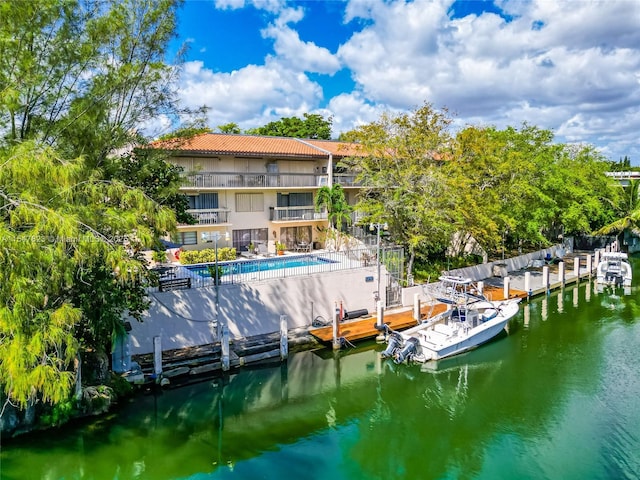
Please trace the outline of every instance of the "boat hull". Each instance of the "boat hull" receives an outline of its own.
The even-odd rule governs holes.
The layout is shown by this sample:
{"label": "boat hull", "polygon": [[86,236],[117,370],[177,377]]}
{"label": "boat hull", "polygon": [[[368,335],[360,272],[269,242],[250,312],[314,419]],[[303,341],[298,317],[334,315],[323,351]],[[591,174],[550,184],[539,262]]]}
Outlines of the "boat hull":
{"label": "boat hull", "polygon": [[395,340],[399,346],[393,352],[385,351],[385,356],[393,357],[395,363],[412,362],[422,363],[434,360],[439,360],[458,355],[478,347],[492,340],[503,331],[509,320],[515,316],[519,309],[519,298],[502,302],[483,302],[466,311],[462,321],[451,311],[447,311],[440,316],[427,323],[396,334]]}
{"label": "boat hull", "polygon": [[632,281],[632,268],[628,260],[628,256],[622,252],[603,252],[601,261],[598,264],[596,270],[596,282],[600,285],[624,287],[631,287]]}
{"label": "boat hull", "polygon": [[509,318],[505,318],[500,321],[491,324],[479,331],[474,333],[458,342],[440,349],[424,349],[423,352],[424,361],[435,360],[439,360],[463,353],[478,347],[496,337],[505,327],[508,322]]}

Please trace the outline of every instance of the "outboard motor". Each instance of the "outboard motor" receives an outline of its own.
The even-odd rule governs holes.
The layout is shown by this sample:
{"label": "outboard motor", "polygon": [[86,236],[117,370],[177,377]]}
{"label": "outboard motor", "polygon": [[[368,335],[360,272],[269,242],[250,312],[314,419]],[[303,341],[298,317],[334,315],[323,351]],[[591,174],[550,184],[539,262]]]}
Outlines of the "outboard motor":
{"label": "outboard motor", "polygon": [[402,346],[403,341],[399,334],[392,332],[388,339],[388,345],[386,349],[381,353],[381,358],[390,358],[394,356],[397,351],[399,351]]}
{"label": "outboard motor", "polygon": [[417,353],[418,349],[419,343],[418,339],[414,338],[409,338],[406,342],[403,348],[396,354],[394,359],[395,363],[399,364],[404,362],[405,360],[410,361],[413,356]]}

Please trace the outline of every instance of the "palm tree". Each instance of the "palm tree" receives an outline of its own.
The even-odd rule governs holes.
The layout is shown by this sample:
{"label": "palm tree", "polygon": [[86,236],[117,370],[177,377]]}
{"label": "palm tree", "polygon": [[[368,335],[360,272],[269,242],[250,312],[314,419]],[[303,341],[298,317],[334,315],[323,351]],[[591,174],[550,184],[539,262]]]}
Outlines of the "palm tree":
{"label": "palm tree", "polygon": [[326,209],[330,227],[339,231],[343,222],[349,223],[351,220],[350,214],[352,210],[351,206],[347,202],[342,186],[335,183],[332,187],[322,186],[318,191],[315,201],[315,205],[316,211]]}
{"label": "palm tree", "polygon": [[622,217],[609,224],[604,226],[594,233],[597,235],[603,235],[620,234],[627,230],[637,236],[640,236],[640,180],[631,180],[629,185],[624,191],[624,202],[622,202]]}

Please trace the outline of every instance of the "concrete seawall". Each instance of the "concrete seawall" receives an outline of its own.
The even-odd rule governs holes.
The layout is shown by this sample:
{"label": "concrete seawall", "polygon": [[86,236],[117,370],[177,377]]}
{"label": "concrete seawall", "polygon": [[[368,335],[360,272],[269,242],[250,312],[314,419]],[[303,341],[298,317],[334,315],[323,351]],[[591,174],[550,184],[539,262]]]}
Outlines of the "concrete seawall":
{"label": "concrete seawall", "polygon": [[[314,318],[319,315],[328,320],[334,315],[336,302],[342,302],[345,310],[365,308],[371,312],[375,311],[370,279],[375,273],[375,267],[272,280],[248,284],[221,286],[216,294],[215,287],[182,290],[153,294],[151,306],[142,323],[130,320],[132,327],[124,353],[143,360],[149,365],[154,351],[154,336],[160,338],[164,358],[180,357],[180,372],[191,369],[190,374],[202,373],[220,369],[220,343],[217,338],[215,306],[217,297],[221,320],[228,329],[231,342],[237,351],[246,352],[252,349],[256,362],[278,357],[278,335],[282,315],[287,316],[289,344],[299,347],[306,342],[311,346],[318,344],[306,333]],[[446,272],[447,274],[467,277],[495,290],[505,287],[535,296],[594,275],[600,252],[571,252],[561,244],[539,251],[503,260]],[[413,306],[417,298],[422,302],[430,302],[421,285],[402,289],[401,308]],[[203,365],[190,369],[186,367],[184,359],[188,351],[198,352],[194,356],[203,358]],[[249,363],[231,351],[232,367]]]}

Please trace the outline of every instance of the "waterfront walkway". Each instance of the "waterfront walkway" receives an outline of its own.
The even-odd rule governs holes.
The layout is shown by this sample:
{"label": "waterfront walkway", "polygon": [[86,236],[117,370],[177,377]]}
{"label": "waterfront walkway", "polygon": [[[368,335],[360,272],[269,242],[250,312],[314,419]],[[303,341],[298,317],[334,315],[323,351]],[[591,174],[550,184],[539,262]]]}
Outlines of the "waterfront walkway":
{"label": "waterfront walkway", "polygon": [[583,279],[589,279],[595,276],[595,272],[599,258],[599,252],[587,251],[589,252],[576,252],[567,254],[560,258],[553,259],[549,262],[545,262],[509,272],[503,277],[492,276],[481,280],[485,286],[484,293],[490,300],[498,300],[505,299],[505,283],[508,283],[509,298],[525,298],[547,293],[560,288],[567,284],[578,282]]}

